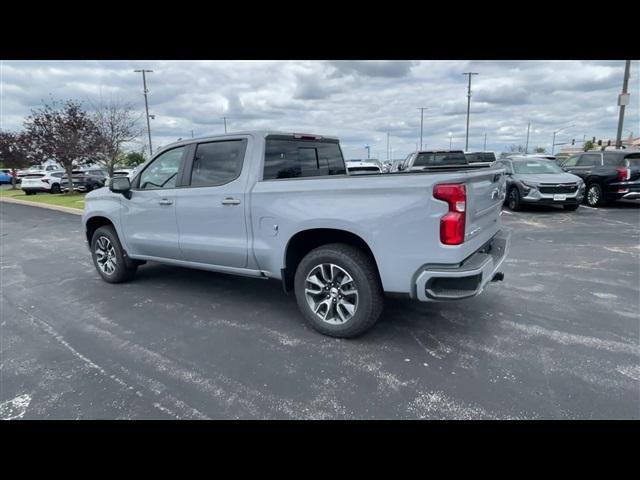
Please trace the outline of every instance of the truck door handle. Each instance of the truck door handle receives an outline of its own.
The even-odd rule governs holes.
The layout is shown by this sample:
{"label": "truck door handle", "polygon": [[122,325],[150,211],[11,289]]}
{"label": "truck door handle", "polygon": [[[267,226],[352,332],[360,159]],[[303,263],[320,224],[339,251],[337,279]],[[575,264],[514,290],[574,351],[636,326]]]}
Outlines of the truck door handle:
{"label": "truck door handle", "polygon": [[240,200],[229,197],[228,197],[221,201],[221,203],[224,205],[238,205],[241,203]]}
{"label": "truck door handle", "polygon": [[159,201],[159,205],[172,205],[173,203],[173,201],[168,199],[162,199]]}

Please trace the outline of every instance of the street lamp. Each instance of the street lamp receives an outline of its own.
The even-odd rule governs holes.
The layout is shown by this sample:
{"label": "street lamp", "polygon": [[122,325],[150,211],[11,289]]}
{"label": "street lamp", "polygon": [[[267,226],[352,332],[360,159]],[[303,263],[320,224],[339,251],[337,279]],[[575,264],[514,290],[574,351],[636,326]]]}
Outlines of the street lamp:
{"label": "street lamp", "polygon": [[370,147],[371,146],[367,145],[365,147],[367,150],[367,159],[371,158],[370,157]]}
{"label": "street lamp", "polygon": [[551,153],[553,156],[556,143],[555,142],[556,134],[562,131],[575,126],[574,124],[567,126],[554,131],[553,134],[552,147],[552,151]]}
{"label": "street lamp", "polygon": [[449,150],[452,150],[452,132],[449,132],[448,136],[449,136],[450,145]]}

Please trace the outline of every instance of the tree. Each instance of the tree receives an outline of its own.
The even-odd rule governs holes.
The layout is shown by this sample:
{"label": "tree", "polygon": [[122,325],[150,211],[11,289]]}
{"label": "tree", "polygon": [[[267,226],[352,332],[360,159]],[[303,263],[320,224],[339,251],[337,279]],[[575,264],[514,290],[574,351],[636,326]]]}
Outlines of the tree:
{"label": "tree", "polygon": [[[32,114],[28,116],[24,123],[28,142],[35,153],[55,161],[66,170],[70,188],[72,184],[72,172],[74,167],[84,165],[95,159],[102,145],[100,133],[89,114],[83,109],[82,104],[73,100],[68,100],[62,103],[54,101],[37,110],[32,110]],[[68,193],[73,193],[73,189],[69,188]]]}
{"label": "tree", "polygon": [[525,149],[522,145],[517,145],[513,144],[508,147],[510,152],[515,153],[524,153]]}
{"label": "tree", "polygon": [[13,170],[12,175],[12,189],[16,189],[16,174],[18,169],[26,168],[33,163],[34,158],[31,154],[31,150],[28,148],[26,135],[22,132],[19,133],[0,131],[0,159],[5,167]]}
{"label": "tree", "polygon": [[538,146],[534,150],[535,153],[542,153],[540,154],[546,153],[546,148]]}
{"label": "tree", "polygon": [[146,158],[142,152],[130,152],[120,158],[121,164],[129,168],[134,168],[139,165],[145,162]]}
{"label": "tree", "polygon": [[585,140],[583,147],[583,151],[587,152],[586,151],[594,149],[595,146],[593,141],[589,140],[587,140],[586,142]]}
{"label": "tree", "polygon": [[142,133],[142,129],[139,127],[141,116],[135,112],[131,104],[112,99],[106,102],[102,101],[98,104],[94,105],[95,111],[92,117],[100,135],[100,152],[96,159],[98,163],[105,167],[110,178],[113,174],[114,167],[120,162],[124,145],[134,140]]}

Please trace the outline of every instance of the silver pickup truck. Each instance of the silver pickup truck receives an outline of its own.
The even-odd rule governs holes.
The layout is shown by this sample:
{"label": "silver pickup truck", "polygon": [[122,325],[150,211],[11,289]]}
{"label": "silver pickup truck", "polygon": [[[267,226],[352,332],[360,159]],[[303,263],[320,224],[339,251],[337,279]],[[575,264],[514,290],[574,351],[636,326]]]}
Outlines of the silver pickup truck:
{"label": "silver pickup truck", "polygon": [[285,291],[293,291],[304,316],[317,331],[336,337],[355,337],[372,327],[382,313],[384,293],[402,294],[420,301],[448,301],[472,297],[480,293],[488,282],[503,279],[498,270],[507,253],[509,236],[500,226],[501,207],[505,197],[504,169],[486,168],[348,176],[338,139],[313,135],[258,131],[192,139],[167,146],[128,177],[113,177],[107,187],[90,192],[86,197],[82,221],[96,270],[106,282],[117,283],[132,279],[138,267],[147,261],[281,281]]}

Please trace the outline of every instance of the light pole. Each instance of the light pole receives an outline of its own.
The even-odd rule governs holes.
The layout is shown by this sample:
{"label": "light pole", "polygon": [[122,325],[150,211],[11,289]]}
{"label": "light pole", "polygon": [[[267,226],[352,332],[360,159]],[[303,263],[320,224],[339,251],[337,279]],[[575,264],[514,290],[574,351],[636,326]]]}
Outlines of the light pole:
{"label": "light pole", "polygon": [[389,132],[387,132],[387,160],[391,159],[390,158],[389,141]]}
{"label": "light pole", "polygon": [[224,129],[226,135],[227,132],[227,118],[229,118],[225,116],[221,118],[224,120]]}
{"label": "light pole", "polygon": [[625,60],[625,67],[623,83],[622,92],[619,98],[618,104],[620,108],[619,111],[619,116],[617,133],[616,140],[616,149],[621,149],[621,139],[624,120],[625,107],[629,102],[629,94],[627,93],[629,77],[630,73],[630,60]]}
{"label": "light pole", "polygon": [[421,107],[417,109],[421,111],[421,115],[420,134],[420,150],[422,150],[423,146],[423,116],[424,110],[428,109],[425,107]]}
{"label": "light pole", "polygon": [[525,148],[525,154],[529,153],[528,152],[529,137],[530,131],[530,121],[528,124],[527,132],[527,136]]}
{"label": "light pole", "polygon": [[471,79],[472,75],[478,75],[478,73],[472,72],[466,72],[462,74],[468,76],[468,87],[467,100],[468,98],[467,107],[466,130],[466,136],[465,151],[468,151],[469,128],[470,105],[471,91]]}
{"label": "light pole", "polygon": [[370,157],[370,147],[371,146],[367,145],[365,147],[367,150],[367,159],[371,158]]}
{"label": "light pole", "polygon": [[150,126],[150,117],[149,113],[148,104],[147,94],[148,92],[146,84],[146,73],[151,73],[154,71],[152,70],[138,69],[140,70],[134,70],[135,73],[142,73],[144,95],[145,103],[146,116],[148,135],[150,156],[152,156],[152,146]]}
{"label": "light pole", "polygon": [[553,156],[554,152],[556,143],[555,142],[556,134],[568,128],[575,126],[576,125],[570,125],[554,131],[553,134],[552,147],[552,151],[551,153]]}
{"label": "light pole", "polygon": [[449,141],[450,145],[449,150],[452,150],[452,132],[449,132],[448,137],[449,135]]}
{"label": "light pole", "polygon": [[487,138],[487,134],[485,131],[484,136],[484,146],[483,151],[487,152],[486,151],[486,144]]}

